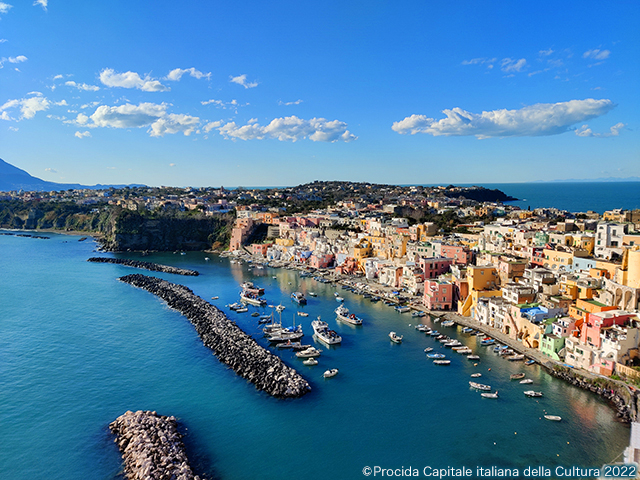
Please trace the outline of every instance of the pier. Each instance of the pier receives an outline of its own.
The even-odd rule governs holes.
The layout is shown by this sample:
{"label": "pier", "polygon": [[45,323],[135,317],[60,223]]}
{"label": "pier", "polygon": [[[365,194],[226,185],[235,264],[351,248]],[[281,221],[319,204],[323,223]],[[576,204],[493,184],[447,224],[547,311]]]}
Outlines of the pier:
{"label": "pier", "polygon": [[156,278],[138,274],[132,274],[118,279],[123,282],[145,290],[163,299],[169,306],[184,315],[194,326],[205,346],[211,349],[221,362],[232,368],[235,373],[253,383],[257,388],[277,398],[291,398],[300,397],[310,391],[310,385],[297,371],[284,364],[281,359],[261,346],[250,336],[243,331],[221,311],[195,294],[187,287]]}
{"label": "pier", "polygon": [[91,257],[86,261],[96,263],[109,263],[122,265],[151,271],[190,276],[198,276],[199,272],[192,270],[148,262],[126,259],[103,257]]}
{"label": "pier", "polygon": [[176,417],[159,415],[154,411],[127,411],[110,424],[109,428],[116,437],[115,441],[120,449],[124,463],[124,472],[127,479],[132,480],[155,479],[200,480],[199,476],[195,475],[190,467],[182,439],[182,435],[178,432]]}

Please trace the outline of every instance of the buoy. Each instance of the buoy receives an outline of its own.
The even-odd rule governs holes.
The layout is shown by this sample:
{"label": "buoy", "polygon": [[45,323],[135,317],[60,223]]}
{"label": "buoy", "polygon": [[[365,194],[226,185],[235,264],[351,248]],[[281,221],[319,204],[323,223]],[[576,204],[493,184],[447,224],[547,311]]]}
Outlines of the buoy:
{"label": "buoy", "polygon": [[488,368],[488,371],[491,371],[491,368]]}

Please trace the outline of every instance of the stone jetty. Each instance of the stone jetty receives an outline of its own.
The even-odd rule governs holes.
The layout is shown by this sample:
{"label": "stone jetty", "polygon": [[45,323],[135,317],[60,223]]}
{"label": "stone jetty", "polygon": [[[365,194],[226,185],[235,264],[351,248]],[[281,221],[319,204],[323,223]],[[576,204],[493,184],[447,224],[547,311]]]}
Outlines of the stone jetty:
{"label": "stone jetty", "polygon": [[284,364],[281,359],[258,344],[255,340],[227,318],[224,313],[192,292],[189,288],[160,279],[139,274],[133,274],[118,278],[121,281],[146,290],[160,297],[172,308],[183,314],[194,326],[205,346],[211,349],[221,362],[227,365],[239,375],[255,385],[259,389],[277,398],[291,398],[303,396],[310,390],[310,385],[298,372]]}
{"label": "stone jetty", "polygon": [[189,276],[198,276],[199,272],[192,270],[148,262],[126,259],[102,257],[91,257],[86,261],[97,263],[112,263],[152,271],[167,273]]}
{"label": "stone jetty", "polygon": [[195,480],[200,480],[200,476],[194,475],[188,461],[181,435],[178,431],[176,417],[159,415],[154,411],[127,411],[110,424],[109,428],[116,437],[115,441],[120,449],[124,462],[124,472],[127,479],[132,480],[154,479]]}

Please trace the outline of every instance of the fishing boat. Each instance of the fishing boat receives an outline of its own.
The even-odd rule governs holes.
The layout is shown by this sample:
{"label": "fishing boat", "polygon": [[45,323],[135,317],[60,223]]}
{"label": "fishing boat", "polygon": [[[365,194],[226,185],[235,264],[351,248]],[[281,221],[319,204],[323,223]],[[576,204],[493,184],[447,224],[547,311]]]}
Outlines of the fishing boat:
{"label": "fishing boat", "polygon": [[423,317],[427,314],[425,312],[421,311],[416,311],[412,313],[412,317]]}
{"label": "fishing boat", "polygon": [[361,318],[358,317],[354,314],[349,312],[349,311],[344,305],[340,305],[335,311],[338,320],[345,322],[352,325],[362,325],[363,322]]}
{"label": "fishing boat", "polygon": [[480,360],[480,357],[477,355],[468,355],[467,358],[469,360]]}
{"label": "fishing boat", "polygon": [[480,373],[474,373],[470,375],[473,378],[478,378],[482,376],[482,374]]}
{"label": "fishing boat", "polygon": [[300,305],[305,305],[307,304],[307,300],[302,292],[293,292],[291,295],[292,300]]}
{"label": "fishing boat", "polygon": [[489,391],[491,390],[491,386],[483,384],[477,383],[478,382],[469,381],[470,388],[471,387],[475,389],[485,391]]}
{"label": "fishing boat", "polygon": [[264,288],[255,286],[252,282],[243,282],[241,286],[243,290],[244,291],[258,295],[263,295],[264,293]]}
{"label": "fishing boat", "polygon": [[429,327],[423,324],[419,324],[415,326],[415,329],[422,332],[427,332],[425,331],[429,330]]}
{"label": "fishing boat", "polygon": [[530,390],[524,392],[524,395],[530,397],[542,397],[543,395],[543,393]]}
{"label": "fishing boat", "polygon": [[301,342],[291,342],[291,340],[287,340],[286,342],[278,343],[275,348],[282,349],[294,349],[301,346]]}
{"label": "fishing boat", "polygon": [[400,344],[401,342],[402,344],[403,336],[401,335],[397,335],[396,332],[391,331],[389,334],[389,337],[392,342]]}
{"label": "fishing boat", "polygon": [[473,332],[473,328],[469,327],[466,327],[461,330],[462,333],[469,333]]}
{"label": "fishing boat", "polygon": [[434,359],[444,359],[446,356],[444,354],[438,353],[429,353],[428,355],[427,353],[427,358]]}
{"label": "fishing boat", "polygon": [[406,306],[396,306],[395,309],[400,313],[405,313],[410,311],[411,310],[410,307]]}
{"label": "fishing boat", "polygon": [[344,302],[344,298],[339,296],[337,296],[336,295],[335,300],[340,303]]}
{"label": "fishing boat", "polygon": [[490,338],[486,339],[486,338],[482,340],[480,344],[482,345],[480,346],[486,346],[493,345],[495,342],[495,340]]}
{"label": "fishing boat", "polygon": [[281,313],[286,307],[280,304],[281,305],[276,306],[275,309],[278,313]]}
{"label": "fishing boat", "polygon": [[336,345],[341,343],[342,339],[335,331],[329,329],[328,324],[320,320],[320,316],[318,319],[312,322],[312,327],[317,338],[324,343],[328,345]]}
{"label": "fishing boat", "polygon": [[512,355],[507,357],[507,360],[512,361],[520,361],[524,359],[524,355],[520,354],[516,354],[518,355]]}
{"label": "fishing boat", "polygon": [[462,343],[457,340],[451,340],[449,341],[444,343],[444,346],[448,348],[451,348],[455,347],[462,346]]}
{"label": "fishing boat", "polygon": [[296,357],[301,358],[313,358],[317,357],[321,355],[321,350],[317,349],[314,347],[308,347],[307,349],[300,351],[296,353]]}
{"label": "fishing boat", "polygon": [[482,392],[481,395],[482,397],[487,398],[497,399],[498,397],[498,391],[492,393]]}
{"label": "fishing boat", "polygon": [[334,368],[335,369],[331,369],[324,372],[323,377],[326,378],[330,378],[336,376],[338,373],[338,369]]}
{"label": "fishing boat", "polygon": [[434,330],[433,330],[429,333],[430,336],[435,337],[441,334],[438,331]]}
{"label": "fishing boat", "polygon": [[532,384],[533,382],[533,380],[531,379],[525,379],[518,382],[521,384]]}
{"label": "fishing boat", "polygon": [[555,421],[560,421],[563,419],[559,416],[553,415],[544,415],[544,418],[548,420]]}
{"label": "fishing boat", "polygon": [[318,364],[318,361],[314,358],[309,358],[303,361],[303,363],[304,365],[309,366],[313,366]]}
{"label": "fishing boat", "polygon": [[305,334],[299,329],[294,329],[286,328],[279,331],[268,336],[268,340],[273,343],[277,343],[298,340]]}
{"label": "fishing boat", "polygon": [[515,374],[511,374],[510,376],[510,380],[519,380],[525,377],[525,373],[517,373]]}
{"label": "fishing boat", "polygon": [[432,347],[428,347],[424,349],[424,352],[427,353],[432,351],[433,349]]}
{"label": "fishing boat", "polygon": [[524,365],[531,365],[537,362],[534,361],[536,360],[530,359],[526,361],[525,360]]}
{"label": "fishing boat", "polygon": [[448,320],[441,323],[441,325],[445,327],[451,327],[455,326],[455,322],[451,320]]}
{"label": "fishing boat", "polygon": [[469,348],[465,346],[466,347],[454,347],[454,351],[456,351],[456,353],[463,355],[468,355],[472,353],[472,350]]}
{"label": "fishing boat", "polygon": [[452,362],[450,360],[446,360],[442,359],[443,360],[435,360],[432,362],[436,365],[448,365]]}

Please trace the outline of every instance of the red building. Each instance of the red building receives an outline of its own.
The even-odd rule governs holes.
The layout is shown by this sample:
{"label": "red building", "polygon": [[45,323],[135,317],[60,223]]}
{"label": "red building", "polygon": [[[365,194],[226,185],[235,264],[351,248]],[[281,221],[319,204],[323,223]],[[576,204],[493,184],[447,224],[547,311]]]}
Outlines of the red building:
{"label": "red building", "polygon": [[433,257],[429,258],[420,258],[419,264],[423,271],[425,280],[430,279],[434,279],[440,276],[440,275],[448,272],[453,262],[453,260],[449,258],[439,257]]}

